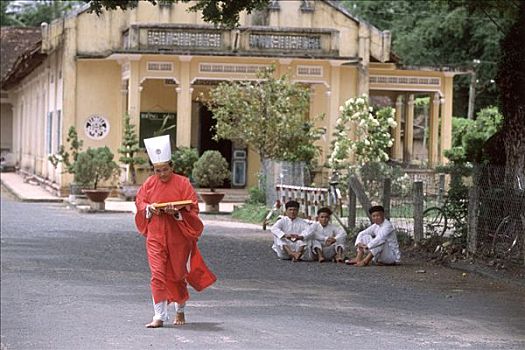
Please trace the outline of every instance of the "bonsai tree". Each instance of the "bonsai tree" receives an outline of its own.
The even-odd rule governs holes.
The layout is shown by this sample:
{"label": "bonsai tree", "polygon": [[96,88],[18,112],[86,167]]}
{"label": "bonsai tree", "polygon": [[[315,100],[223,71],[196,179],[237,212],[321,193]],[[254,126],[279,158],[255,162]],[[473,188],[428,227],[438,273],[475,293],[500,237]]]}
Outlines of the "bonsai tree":
{"label": "bonsai tree", "polygon": [[211,192],[215,192],[215,188],[222,185],[226,179],[230,177],[231,173],[226,160],[218,151],[212,150],[205,151],[195,164],[192,174],[194,179],[199,187],[209,187]]}
{"label": "bonsai tree", "polygon": [[79,153],[77,160],[75,163],[74,169],[77,179],[81,184],[92,188],[96,190],[100,181],[107,181],[114,175],[118,168],[118,165],[113,161],[114,155],[106,145],[105,147],[93,148],[88,148],[87,151]]}
{"label": "bonsai tree", "polygon": [[193,167],[194,169],[194,164],[198,161],[199,157],[198,152],[195,148],[185,147],[178,147],[173,153],[171,159],[173,163],[173,167],[176,173],[189,177],[192,175]]}
{"label": "bonsai tree", "polygon": [[122,142],[121,146],[117,151],[122,155],[119,159],[119,161],[127,166],[126,181],[130,180],[131,184],[136,185],[136,170],[135,166],[143,164],[147,161],[137,154],[141,149],[139,146],[139,140],[137,135],[134,129],[136,126],[130,123],[130,116],[126,114],[124,118],[124,133]]}
{"label": "bonsai tree", "polygon": [[[49,156],[48,159],[51,163],[56,170],[59,163],[63,163],[65,167],[64,171],[70,174],[75,175],[75,164],[77,160],[78,156],[82,149],[83,141],[78,139],[78,134],[75,127],[71,126],[68,131],[68,136],[66,140],[69,144],[69,152],[65,150],[64,145],[61,145],[57,153]],[[76,178],[74,180],[76,183]]]}

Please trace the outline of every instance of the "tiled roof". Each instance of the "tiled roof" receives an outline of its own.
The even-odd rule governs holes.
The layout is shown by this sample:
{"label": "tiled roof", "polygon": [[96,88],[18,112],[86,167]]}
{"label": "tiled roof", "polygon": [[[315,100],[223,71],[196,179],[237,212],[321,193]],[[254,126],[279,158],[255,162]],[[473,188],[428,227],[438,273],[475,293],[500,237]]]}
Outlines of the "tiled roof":
{"label": "tiled roof", "polygon": [[4,80],[4,79],[19,57],[28,51],[34,49],[35,45],[41,40],[41,31],[39,27],[0,27],[0,43],[1,47],[0,54],[0,81]]}

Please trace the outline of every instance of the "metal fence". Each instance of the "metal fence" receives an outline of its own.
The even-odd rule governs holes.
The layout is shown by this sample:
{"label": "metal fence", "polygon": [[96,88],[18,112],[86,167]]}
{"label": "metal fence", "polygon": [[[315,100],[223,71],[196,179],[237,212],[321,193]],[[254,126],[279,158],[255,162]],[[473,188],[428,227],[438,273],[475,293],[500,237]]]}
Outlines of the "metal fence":
{"label": "metal fence", "polygon": [[525,251],[525,184],[521,178],[517,176],[506,177],[504,167],[488,166],[476,166],[473,171],[472,178],[472,184],[469,194],[469,235],[468,239],[469,251],[474,254],[487,256],[496,259],[510,260],[525,263],[524,255]]}

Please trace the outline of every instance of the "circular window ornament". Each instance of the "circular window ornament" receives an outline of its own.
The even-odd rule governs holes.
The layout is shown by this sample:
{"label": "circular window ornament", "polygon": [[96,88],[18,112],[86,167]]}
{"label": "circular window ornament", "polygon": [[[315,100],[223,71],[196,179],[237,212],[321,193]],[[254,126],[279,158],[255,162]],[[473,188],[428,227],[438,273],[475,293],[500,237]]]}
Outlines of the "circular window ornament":
{"label": "circular window ornament", "polygon": [[96,115],[92,115],[86,120],[84,129],[87,136],[92,139],[96,140],[100,140],[104,138],[108,135],[110,129],[110,125],[108,120],[102,116]]}

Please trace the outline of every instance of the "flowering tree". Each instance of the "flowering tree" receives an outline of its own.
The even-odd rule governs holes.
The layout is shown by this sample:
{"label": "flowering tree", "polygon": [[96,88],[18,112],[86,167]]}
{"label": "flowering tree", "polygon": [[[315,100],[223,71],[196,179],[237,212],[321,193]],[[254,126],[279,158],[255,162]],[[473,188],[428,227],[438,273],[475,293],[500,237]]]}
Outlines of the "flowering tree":
{"label": "flowering tree", "polygon": [[[390,128],[396,127],[396,123],[394,119],[394,109],[390,107],[383,108],[376,111],[369,105],[368,96],[364,95],[357,98],[351,98],[344,103],[340,108],[340,115],[337,121],[334,135],[335,139],[333,144],[332,151],[328,161],[330,168],[336,170],[347,169],[351,167],[350,159],[353,154],[354,158],[354,165],[361,166],[373,162],[379,163],[388,161],[389,157],[386,150],[393,145],[393,139],[390,132]],[[350,137],[355,130],[355,139]]]}

